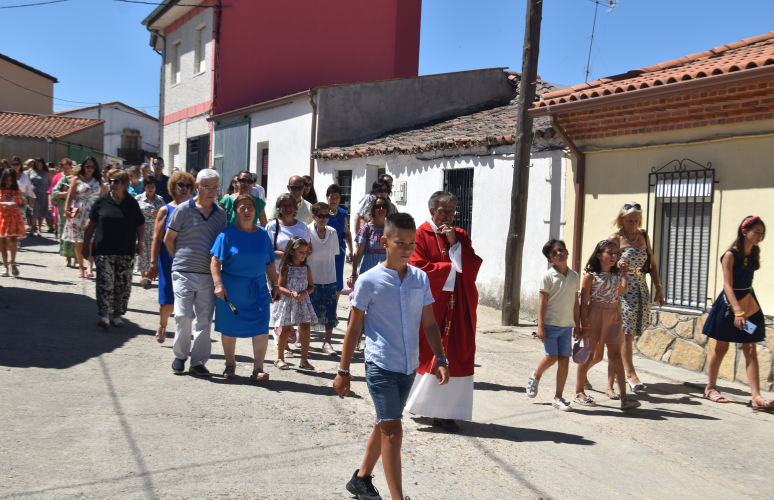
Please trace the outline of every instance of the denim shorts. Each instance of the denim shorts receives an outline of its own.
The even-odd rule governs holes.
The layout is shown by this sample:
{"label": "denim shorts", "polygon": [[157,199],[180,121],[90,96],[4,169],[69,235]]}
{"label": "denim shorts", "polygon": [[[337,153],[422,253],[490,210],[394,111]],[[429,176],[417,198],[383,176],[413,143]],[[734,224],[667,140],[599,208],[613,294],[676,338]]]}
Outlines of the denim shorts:
{"label": "denim shorts", "polygon": [[572,327],[561,327],[546,325],[544,327],[547,335],[544,342],[545,356],[554,356],[556,355],[568,357],[572,357]]}
{"label": "denim shorts", "polygon": [[416,372],[408,375],[386,370],[371,362],[366,362],[366,383],[376,410],[377,422],[403,419],[402,415],[415,379]]}

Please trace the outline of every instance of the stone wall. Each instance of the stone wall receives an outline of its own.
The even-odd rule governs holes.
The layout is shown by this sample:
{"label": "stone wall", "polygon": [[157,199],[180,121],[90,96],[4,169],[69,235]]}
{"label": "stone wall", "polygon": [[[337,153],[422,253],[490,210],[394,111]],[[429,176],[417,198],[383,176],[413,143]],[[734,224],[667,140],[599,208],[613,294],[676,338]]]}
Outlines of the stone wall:
{"label": "stone wall", "polygon": [[[708,359],[715,346],[715,340],[701,334],[707,315],[697,316],[665,312],[652,311],[651,316],[651,324],[636,342],[636,349],[642,354],[652,359],[680,366],[698,372],[707,372]],[[760,384],[762,390],[771,390],[774,382],[773,376],[774,326],[771,319],[766,319],[766,340],[757,344],[759,366]],[[744,356],[741,350],[741,344],[732,344],[720,367],[719,378],[748,384]]]}

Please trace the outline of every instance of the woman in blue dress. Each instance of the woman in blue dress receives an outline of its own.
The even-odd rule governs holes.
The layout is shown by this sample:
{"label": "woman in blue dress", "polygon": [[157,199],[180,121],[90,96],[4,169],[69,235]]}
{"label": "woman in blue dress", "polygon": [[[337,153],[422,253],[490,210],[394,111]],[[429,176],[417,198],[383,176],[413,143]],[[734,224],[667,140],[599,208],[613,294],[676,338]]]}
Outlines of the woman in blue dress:
{"label": "woman in blue dress", "polygon": [[343,209],[338,206],[341,200],[342,189],[338,184],[333,184],[328,187],[326,194],[327,201],[330,208],[331,218],[328,219],[327,225],[334,228],[337,232],[339,243],[340,253],[335,256],[336,278],[337,301],[344,284],[343,275],[345,260],[346,257],[351,261],[353,256],[352,254],[353,244],[349,227],[348,213]]}
{"label": "woman in blue dress", "polygon": [[189,199],[193,192],[195,180],[192,175],[184,172],[175,172],[168,182],[168,191],[173,198],[172,202],[159,208],[156,218],[151,248],[150,267],[146,277],[151,280],[158,278],[158,284],[160,311],[159,326],[156,333],[156,340],[160,343],[164,343],[166,336],[166,331],[168,320],[173,311],[174,305],[174,296],[171,276],[172,258],[163,242],[168,226],[170,216],[176,207]]}
{"label": "woman in blue dress", "polygon": [[212,248],[211,270],[217,296],[214,329],[220,332],[226,363],[223,376],[230,379],[236,377],[235,347],[237,338],[252,338],[254,364],[250,381],[255,382],[268,380],[270,376],[263,371],[263,363],[267,349],[270,314],[270,294],[266,279],[267,273],[272,291],[277,297],[279,292],[272,241],[269,237],[267,231],[254,223],[256,208],[255,197],[244,194],[234,199],[234,211],[237,217],[236,223],[225,228],[217,238]]}

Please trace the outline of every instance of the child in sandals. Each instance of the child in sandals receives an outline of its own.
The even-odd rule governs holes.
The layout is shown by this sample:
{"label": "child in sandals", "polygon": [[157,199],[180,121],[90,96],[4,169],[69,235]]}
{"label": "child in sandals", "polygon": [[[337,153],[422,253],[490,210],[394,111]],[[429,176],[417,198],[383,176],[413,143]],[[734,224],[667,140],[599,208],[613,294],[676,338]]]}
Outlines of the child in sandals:
{"label": "child in sandals", "polygon": [[621,394],[621,409],[626,410],[638,407],[642,404],[631,396],[627,396],[622,355],[622,349],[625,339],[619,301],[620,294],[626,294],[628,287],[628,263],[624,260],[618,261],[618,247],[616,243],[606,240],[599,242],[587,263],[581,285],[581,303],[580,310],[581,332],[589,337],[589,345],[594,355],[584,364],[578,364],[577,380],[574,400],[577,404],[585,406],[596,406],[594,399],[584,393],[584,382],[590,368],[602,360],[605,345],[608,349],[608,360],[616,376]]}
{"label": "child in sandals", "polygon": [[307,265],[306,260],[309,246],[305,239],[295,236],[288,242],[279,266],[279,289],[282,297],[272,310],[271,321],[271,326],[281,327],[281,334],[278,343],[278,359],[274,364],[278,369],[287,370],[289,366],[284,359],[285,348],[294,325],[298,325],[298,333],[301,337],[302,347],[302,358],[298,368],[305,370],[312,370],[316,369],[307,361],[310,342],[310,335],[311,323],[316,323],[318,319],[308,296],[314,291],[314,284],[311,270]]}

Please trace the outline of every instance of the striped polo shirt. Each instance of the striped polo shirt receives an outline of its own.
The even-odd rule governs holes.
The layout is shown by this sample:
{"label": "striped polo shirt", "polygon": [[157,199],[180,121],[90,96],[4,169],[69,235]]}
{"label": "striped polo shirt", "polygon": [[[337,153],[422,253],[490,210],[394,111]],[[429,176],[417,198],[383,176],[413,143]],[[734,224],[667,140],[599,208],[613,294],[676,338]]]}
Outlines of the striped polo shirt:
{"label": "striped polo shirt", "polygon": [[175,243],[175,254],[171,271],[190,273],[210,274],[211,249],[217,237],[227,225],[227,216],[225,212],[217,203],[213,203],[210,214],[206,216],[199,210],[192,197],[188,201],[176,207],[169,219],[168,229],[178,233]]}

